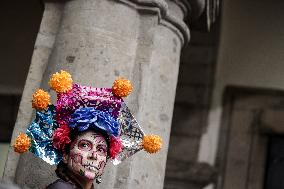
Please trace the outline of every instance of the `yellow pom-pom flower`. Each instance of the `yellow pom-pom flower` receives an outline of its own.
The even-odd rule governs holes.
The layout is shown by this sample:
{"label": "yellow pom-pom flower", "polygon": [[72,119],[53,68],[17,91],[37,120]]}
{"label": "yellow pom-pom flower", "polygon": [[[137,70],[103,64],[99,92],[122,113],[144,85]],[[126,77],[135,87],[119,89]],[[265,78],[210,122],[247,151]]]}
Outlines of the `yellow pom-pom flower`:
{"label": "yellow pom-pom flower", "polygon": [[56,72],[56,73],[52,75],[49,82],[50,88],[54,90],[58,93],[62,93],[67,92],[72,89],[73,80],[72,79],[71,74],[65,71],[61,70],[60,73]]}
{"label": "yellow pom-pom flower", "polygon": [[36,109],[41,111],[46,109],[50,103],[50,95],[48,93],[41,89],[38,89],[33,95],[32,103],[32,107]]}
{"label": "yellow pom-pom flower", "polygon": [[132,91],[133,88],[131,82],[129,80],[122,78],[118,78],[120,79],[115,80],[112,87],[112,91],[114,95],[121,97],[125,97],[129,95]]}
{"label": "yellow pom-pom flower", "polygon": [[20,134],[19,134],[13,146],[14,147],[14,151],[19,153],[23,153],[29,150],[29,149],[31,145],[31,140],[28,136],[27,134],[22,133]]}
{"label": "yellow pom-pom flower", "polygon": [[142,143],[143,148],[146,152],[150,153],[154,153],[158,152],[161,148],[162,144],[162,140],[160,136],[154,135],[147,135],[145,136],[144,137]]}

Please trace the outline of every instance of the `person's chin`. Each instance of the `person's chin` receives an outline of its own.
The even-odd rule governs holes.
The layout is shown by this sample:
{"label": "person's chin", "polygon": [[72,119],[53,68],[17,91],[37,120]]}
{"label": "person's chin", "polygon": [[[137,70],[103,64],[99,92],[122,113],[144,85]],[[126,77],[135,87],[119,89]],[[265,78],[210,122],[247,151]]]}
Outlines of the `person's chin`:
{"label": "person's chin", "polygon": [[97,174],[91,171],[86,171],[85,173],[85,177],[89,180],[94,180],[96,175]]}

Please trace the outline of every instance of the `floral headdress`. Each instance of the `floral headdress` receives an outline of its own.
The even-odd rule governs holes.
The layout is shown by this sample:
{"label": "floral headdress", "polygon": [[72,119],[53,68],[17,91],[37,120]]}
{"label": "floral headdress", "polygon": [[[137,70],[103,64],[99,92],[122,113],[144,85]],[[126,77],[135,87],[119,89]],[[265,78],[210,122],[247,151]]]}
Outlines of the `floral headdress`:
{"label": "floral headdress", "polygon": [[70,74],[65,71],[61,71],[52,75],[49,84],[52,89],[57,92],[57,102],[55,106],[50,103],[50,95],[42,89],[38,89],[33,95],[32,103],[32,107],[36,109],[36,117],[27,130],[25,134],[21,133],[17,138],[14,145],[14,151],[21,153],[30,151],[51,165],[57,165],[62,159],[62,155],[66,146],[71,143],[70,134],[72,131],[81,132],[91,129],[106,134],[109,145],[109,156],[114,164],[118,164],[125,159],[131,156],[137,152],[143,149],[149,153],[155,153],[160,150],[162,142],[161,138],[156,135],[145,135],[137,122],[126,105],[122,98],[130,94],[132,90],[132,85],[129,80],[121,78],[116,80],[111,88],[96,88],[84,86],[74,83]]}

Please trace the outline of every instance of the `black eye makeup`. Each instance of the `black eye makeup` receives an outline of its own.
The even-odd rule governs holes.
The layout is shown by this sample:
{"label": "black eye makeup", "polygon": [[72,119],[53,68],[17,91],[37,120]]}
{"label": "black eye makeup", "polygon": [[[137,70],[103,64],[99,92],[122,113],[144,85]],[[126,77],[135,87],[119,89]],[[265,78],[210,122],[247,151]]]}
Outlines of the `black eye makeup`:
{"label": "black eye makeup", "polygon": [[98,153],[102,154],[103,155],[107,153],[107,147],[108,146],[104,145],[98,144],[100,145],[97,145],[96,149]]}
{"label": "black eye makeup", "polygon": [[82,141],[81,139],[78,143],[78,147],[79,149],[84,151],[88,151],[92,150],[93,146],[93,145],[90,141],[82,139]]}

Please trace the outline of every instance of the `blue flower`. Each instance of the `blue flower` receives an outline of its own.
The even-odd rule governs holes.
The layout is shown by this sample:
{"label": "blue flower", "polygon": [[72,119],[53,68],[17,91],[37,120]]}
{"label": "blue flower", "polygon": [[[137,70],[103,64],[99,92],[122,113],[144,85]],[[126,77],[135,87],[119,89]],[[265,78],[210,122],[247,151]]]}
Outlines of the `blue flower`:
{"label": "blue flower", "polygon": [[97,129],[104,131],[109,135],[111,135],[118,136],[119,128],[119,124],[116,119],[112,117],[109,113],[98,110],[92,107],[83,107],[85,108],[80,108],[75,111],[71,116],[71,118],[68,124],[70,128],[75,129],[76,129],[81,132],[86,130],[90,128]]}

